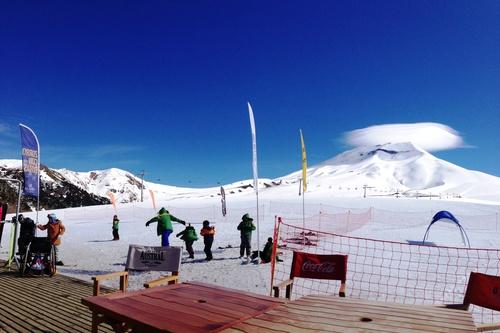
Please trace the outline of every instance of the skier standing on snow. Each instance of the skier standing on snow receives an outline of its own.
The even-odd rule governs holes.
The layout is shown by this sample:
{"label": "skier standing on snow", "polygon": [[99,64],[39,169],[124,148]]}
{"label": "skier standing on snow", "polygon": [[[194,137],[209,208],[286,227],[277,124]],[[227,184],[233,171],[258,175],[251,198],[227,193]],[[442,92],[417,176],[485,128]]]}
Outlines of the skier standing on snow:
{"label": "skier standing on snow", "polygon": [[56,215],[52,213],[47,215],[49,221],[44,225],[39,224],[37,227],[41,230],[47,230],[47,236],[50,241],[54,246],[55,250],[55,257],[56,265],[62,266],[63,262],[57,259],[58,257],[58,251],[59,253],[58,247],[61,243],[61,239],[59,237],[63,235],[65,231],[65,228],[62,222],[58,219],[57,219]]}
{"label": "skier standing on snow", "polygon": [[247,259],[250,259],[251,253],[251,241],[252,231],[256,229],[255,225],[253,224],[253,220],[248,213],[242,216],[242,220],[239,224],[237,228],[240,232],[241,243],[240,244],[240,258],[243,257],[245,250],[246,252]]}
{"label": "skier standing on snow", "polygon": [[208,220],[204,220],[206,221],[203,221],[203,227],[200,231],[200,235],[204,237],[204,245],[205,243],[204,251],[206,255],[206,256],[205,260],[209,261],[213,259],[211,248],[214,240],[215,231],[215,227],[209,226],[210,222]]}
{"label": "skier standing on snow", "polygon": [[113,240],[119,240],[119,220],[116,214],[115,216],[114,214],[112,224],[112,228]]}
{"label": "skier standing on snow", "polygon": [[175,236],[177,237],[181,236],[180,238],[184,241],[186,245],[186,249],[189,254],[189,259],[194,259],[194,251],[192,246],[194,242],[198,239],[195,229],[190,225],[192,224],[188,224],[188,226],[182,231]]}
{"label": "skier standing on snow", "polygon": [[160,236],[161,234],[161,246],[170,246],[169,241],[169,235],[173,232],[172,221],[174,221],[185,225],[185,221],[181,220],[170,214],[166,209],[162,207],[159,212],[159,214],[151,219],[145,224],[147,228],[151,223],[158,222],[157,229],[157,235]]}

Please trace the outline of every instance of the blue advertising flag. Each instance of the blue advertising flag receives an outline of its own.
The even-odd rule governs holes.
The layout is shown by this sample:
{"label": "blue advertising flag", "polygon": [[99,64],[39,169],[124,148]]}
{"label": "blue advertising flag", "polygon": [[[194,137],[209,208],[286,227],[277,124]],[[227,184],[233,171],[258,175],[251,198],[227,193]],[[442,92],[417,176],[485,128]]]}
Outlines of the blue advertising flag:
{"label": "blue advertising flag", "polygon": [[39,197],[39,180],[40,158],[40,152],[38,140],[34,132],[28,127],[22,124],[18,124],[20,125],[22,152],[22,163],[24,179],[24,187],[23,191],[25,195],[30,195],[35,197]]}

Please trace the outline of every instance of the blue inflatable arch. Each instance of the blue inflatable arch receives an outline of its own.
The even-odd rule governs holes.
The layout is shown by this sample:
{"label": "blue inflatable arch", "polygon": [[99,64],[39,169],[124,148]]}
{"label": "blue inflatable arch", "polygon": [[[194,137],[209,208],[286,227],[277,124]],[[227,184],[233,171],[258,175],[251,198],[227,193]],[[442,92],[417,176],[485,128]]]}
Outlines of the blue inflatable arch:
{"label": "blue inflatable arch", "polygon": [[429,234],[430,229],[433,224],[441,220],[445,219],[450,221],[455,224],[459,229],[465,246],[468,246],[470,249],[470,243],[467,235],[465,231],[459,222],[458,219],[455,218],[452,213],[443,210],[436,213],[433,218],[428,227],[425,233],[422,243],[424,245],[427,238]]}

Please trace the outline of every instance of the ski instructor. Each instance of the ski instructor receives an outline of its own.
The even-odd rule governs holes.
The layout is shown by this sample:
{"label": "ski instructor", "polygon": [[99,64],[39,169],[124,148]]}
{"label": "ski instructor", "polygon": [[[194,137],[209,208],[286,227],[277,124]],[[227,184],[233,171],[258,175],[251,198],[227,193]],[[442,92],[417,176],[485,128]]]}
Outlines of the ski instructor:
{"label": "ski instructor", "polygon": [[169,246],[169,235],[173,232],[172,221],[174,221],[185,225],[185,221],[179,219],[169,213],[169,211],[162,207],[159,211],[158,215],[149,220],[146,224],[145,224],[147,228],[151,223],[158,222],[157,229],[157,235],[160,236],[161,234],[161,246]]}

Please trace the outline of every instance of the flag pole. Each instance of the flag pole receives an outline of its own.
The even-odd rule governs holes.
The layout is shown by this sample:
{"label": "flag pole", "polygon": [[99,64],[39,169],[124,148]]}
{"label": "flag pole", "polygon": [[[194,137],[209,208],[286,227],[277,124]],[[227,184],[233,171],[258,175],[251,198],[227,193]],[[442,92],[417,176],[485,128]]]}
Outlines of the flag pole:
{"label": "flag pole", "polygon": [[302,195],[302,230],[303,228],[305,233],[306,225],[306,221],[305,204],[305,200],[306,192],[303,192]]}

